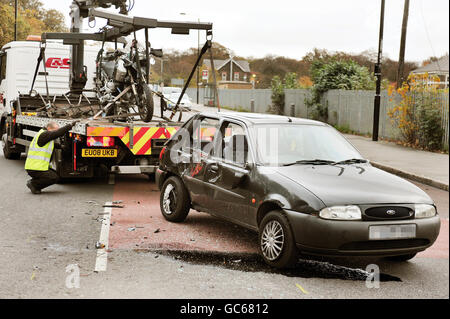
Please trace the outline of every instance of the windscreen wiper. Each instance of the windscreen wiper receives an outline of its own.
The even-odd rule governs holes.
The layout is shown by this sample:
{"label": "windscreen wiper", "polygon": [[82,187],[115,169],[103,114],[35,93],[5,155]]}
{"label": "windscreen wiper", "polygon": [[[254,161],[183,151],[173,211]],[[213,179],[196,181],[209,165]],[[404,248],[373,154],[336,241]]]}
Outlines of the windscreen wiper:
{"label": "windscreen wiper", "polygon": [[350,159],[348,160],[342,161],[334,163],[333,165],[346,165],[357,164],[366,163],[369,161],[362,159]]}
{"label": "windscreen wiper", "polygon": [[327,160],[323,160],[318,159],[314,160],[305,160],[297,161],[293,163],[285,164],[282,166],[286,166],[303,165],[333,165],[335,162]]}

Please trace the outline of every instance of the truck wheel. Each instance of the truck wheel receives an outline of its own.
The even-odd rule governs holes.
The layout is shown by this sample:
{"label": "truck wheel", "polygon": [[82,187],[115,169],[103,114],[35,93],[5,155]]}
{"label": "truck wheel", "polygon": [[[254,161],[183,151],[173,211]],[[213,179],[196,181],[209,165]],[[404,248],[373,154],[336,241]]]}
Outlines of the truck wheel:
{"label": "truck wheel", "polygon": [[5,128],[2,133],[2,139],[3,153],[5,158],[11,160],[19,160],[21,156],[21,153],[11,151],[11,142],[8,141],[8,136],[6,132],[6,128]]}
{"label": "truck wheel", "polygon": [[396,262],[405,262],[410,260],[416,257],[417,254],[416,253],[414,254],[409,254],[405,255],[393,256],[387,257],[388,260]]}
{"label": "truck wheel", "polygon": [[151,121],[153,117],[154,109],[154,103],[152,94],[150,89],[147,85],[143,85],[138,88],[138,92],[141,103],[138,106],[139,113],[141,113],[140,117],[141,117],[142,121],[146,122],[147,123]]}
{"label": "truck wheel", "polygon": [[295,266],[298,260],[298,250],[296,246],[295,239],[288,220],[286,216],[279,211],[272,211],[265,216],[260,225],[259,238],[259,250],[265,262],[270,266],[281,269],[286,268],[291,268]]}
{"label": "truck wheel", "polygon": [[164,183],[161,191],[160,200],[160,208],[163,215],[165,219],[171,222],[178,223],[183,222],[186,218],[190,210],[190,202],[188,193],[184,185],[181,180],[177,177],[170,177]]}

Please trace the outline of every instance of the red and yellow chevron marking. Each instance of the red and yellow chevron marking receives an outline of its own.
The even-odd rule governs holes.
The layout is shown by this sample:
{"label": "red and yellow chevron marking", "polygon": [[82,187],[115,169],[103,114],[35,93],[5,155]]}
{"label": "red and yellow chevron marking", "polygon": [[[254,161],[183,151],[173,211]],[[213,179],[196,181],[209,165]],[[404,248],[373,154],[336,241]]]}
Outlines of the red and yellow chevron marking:
{"label": "red and yellow chevron marking", "polygon": [[201,137],[199,138],[203,141],[211,141],[211,143],[214,139],[215,133],[216,135],[217,128],[213,127],[208,127],[210,128],[201,128],[200,133]]}
{"label": "red and yellow chevron marking", "polygon": [[88,127],[87,130],[87,136],[102,137],[106,136],[113,137],[122,137],[127,133],[129,129],[127,128],[122,128],[112,127],[114,128],[108,127]]}
{"label": "red and yellow chevron marking", "polygon": [[130,128],[120,128],[98,127],[89,127],[87,130],[87,136],[101,137],[106,136],[115,137],[119,137],[126,146],[131,150],[134,155],[151,155],[152,153],[151,147],[152,143],[152,139],[169,139],[177,132],[178,128],[174,127],[163,128],[157,127],[135,127],[133,130],[133,148],[130,148]]}
{"label": "red and yellow chevron marking", "polygon": [[176,133],[177,129],[173,127],[169,128],[158,128],[160,127],[146,128],[142,127],[140,128],[134,128],[133,141],[133,148],[130,148],[130,136],[128,128],[125,135],[121,139],[124,144],[131,150],[134,155],[151,155],[152,153],[151,144],[152,146],[152,139],[168,139],[172,137],[172,135]]}

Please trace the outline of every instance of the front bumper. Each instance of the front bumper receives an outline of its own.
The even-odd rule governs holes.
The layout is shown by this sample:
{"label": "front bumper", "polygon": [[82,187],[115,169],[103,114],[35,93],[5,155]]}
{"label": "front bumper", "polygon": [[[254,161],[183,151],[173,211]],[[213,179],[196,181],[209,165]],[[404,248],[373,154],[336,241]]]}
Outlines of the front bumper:
{"label": "front bumper", "polygon": [[[291,225],[298,248],[303,252],[307,253],[323,255],[362,256],[391,256],[411,254],[423,251],[433,245],[439,235],[441,222],[439,216],[426,219],[400,220],[398,221],[339,221],[325,220],[318,217],[291,211],[285,211]],[[403,225],[405,224],[417,224],[417,229],[416,238],[412,239],[386,240],[369,240],[369,227],[380,225]]]}

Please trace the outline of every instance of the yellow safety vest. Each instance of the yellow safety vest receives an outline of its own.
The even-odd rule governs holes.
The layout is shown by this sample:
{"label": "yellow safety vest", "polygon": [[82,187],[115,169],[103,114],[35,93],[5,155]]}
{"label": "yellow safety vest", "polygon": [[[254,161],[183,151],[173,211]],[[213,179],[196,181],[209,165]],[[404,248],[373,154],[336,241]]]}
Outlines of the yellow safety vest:
{"label": "yellow safety vest", "polygon": [[42,129],[36,135],[33,139],[29,147],[27,158],[25,165],[25,169],[28,170],[41,171],[45,171],[49,170],[50,163],[52,155],[54,148],[54,141],[51,141],[42,147],[38,146],[38,140],[41,134],[46,131]]}

